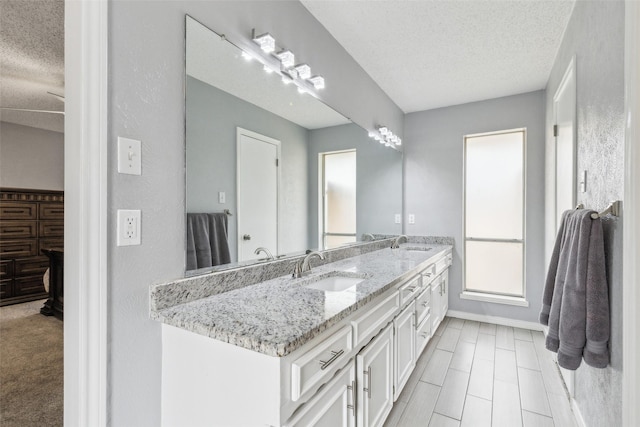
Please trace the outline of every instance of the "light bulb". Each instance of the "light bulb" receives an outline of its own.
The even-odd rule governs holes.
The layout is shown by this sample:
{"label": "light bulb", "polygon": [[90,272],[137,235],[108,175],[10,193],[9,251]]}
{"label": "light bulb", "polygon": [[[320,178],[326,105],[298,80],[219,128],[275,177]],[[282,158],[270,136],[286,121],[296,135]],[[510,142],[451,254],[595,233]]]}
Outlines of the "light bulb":
{"label": "light bulb", "polygon": [[272,53],[275,49],[275,39],[268,33],[266,33],[261,35],[254,38],[253,39],[254,42],[259,45],[262,50],[266,53]]}

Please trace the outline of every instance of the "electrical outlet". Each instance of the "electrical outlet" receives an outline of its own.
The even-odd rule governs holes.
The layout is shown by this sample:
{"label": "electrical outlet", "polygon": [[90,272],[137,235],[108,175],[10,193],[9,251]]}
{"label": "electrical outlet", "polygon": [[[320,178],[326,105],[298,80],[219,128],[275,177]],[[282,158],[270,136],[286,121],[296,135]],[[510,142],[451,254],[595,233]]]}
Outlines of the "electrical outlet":
{"label": "electrical outlet", "polygon": [[117,246],[141,245],[141,210],[117,210]]}
{"label": "electrical outlet", "polygon": [[395,224],[400,224],[401,222],[401,214],[395,214]]}
{"label": "electrical outlet", "polygon": [[413,214],[409,214],[408,217],[408,223],[411,224],[415,224],[415,215]]}

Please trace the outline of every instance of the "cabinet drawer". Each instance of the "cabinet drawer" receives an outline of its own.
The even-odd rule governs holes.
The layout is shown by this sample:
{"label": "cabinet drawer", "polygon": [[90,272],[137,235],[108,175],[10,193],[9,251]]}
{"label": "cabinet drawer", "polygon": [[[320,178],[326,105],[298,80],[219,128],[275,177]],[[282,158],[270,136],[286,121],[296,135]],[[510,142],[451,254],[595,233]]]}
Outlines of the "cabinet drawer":
{"label": "cabinet drawer", "polygon": [[416,332],[416,359],[422,354],[432,335],[431,325],[432,327],[431,315],[427,314],[423,321],[419,323]]}
{"label": "cabinet drawer", "polygon": [[363,315],[351,321],[354,333],[354,343],[356,347],[365,344],[375,335],[390,322],[397,313],[400,307],[399,300],[399,292],[393,292],[374,308],[365,312]]}
{"label": "cabinet drawer", "polygon": [[418,323],[423,322],[422,321],[429,312],[430,311],[431,289],[430,285],[416,298],[416,309],[417,319]]}
{"label": "cabinet drawer", "polygon": [[61,237],[65,236],[64,235],[64,221],[39,221],[39,238]]}
{"label": "cabinet drawer", "polygon": [[64,220],[64,203],[40,203],[39,208],[39,220]]}
{"label": "cabinet drawer", "polygon": [[16,259],[14,266],[15,276],[26,276],[43,275],[46,270],[49,266],[49,259],[45,256],[40,256],[36,257],[22,259]]}
{"label": "cabinet drawer", "polygon": [[8,258],[25,257],[34,256],[38,255],[38,241],[35,239],[24,239],[26,240],[12,241],[0,241],[0,258]]}
{"label": "cabinet drawer", "polygon": [[8,298],[14,296],[13,293],[13,280],[11,279],[7,279],[5,280],[0,280],[0,299],[4,298]]}
{"label": "cabinet drawer", "polygon": [[351,351],[353,341],[352,334],[352,330],[350,326],[345,326],[325,340],[308,351],[303,355],[294,361],[291,366],[292,392],[292,400],[296,401],[307,392],[316,388],[326,382],[335,373],[336,369],[341,367]]}
{"label": "cabinet drawer", "polygon": [[36,220],[38,211],[37,210],[37,203],[4,202],[0,204],[0,218],[3,220]]}
{"label": "cabinet drawer", "polygon": [[37,238],[37,221],[8,221],[2,220],[0,223],[0,238],[5,239]]}
{"label": "cabinet drawer", "polygon": [[14,265],[14,261],[12,260],[2,260],[4,261],[0,261],[0,280],[10,279],[13,277]]}
{"label": "cabinet drawer", "polygon": [[43,278],[41,274],[37,276],[33,276],[17,278],[14,281],[14,296],[19,296],[37,294],[45,294],[45,289],[43,283]]}
{"label": "cabinet drawer", "polygon": [[451,265],[452,261],[452,254],[449,253],[437,261],[435,265],[435,274],[436,276],[440,274],[447,268]]}
{"label": "cabinet drawer", "polygon": [[437,276],[435,272],[436,268],[436,264],[433,264],[421,272],[423,286],[431,283],[436,277]]}
{"label": "cabinet drawer", "polygon": [[64,239],[62,238],[42,238],[40,239],[39,240],[39,247],[40,251],[43,249],[47,249],[64,250]]}
{"label": "cabinet drawer", "polygon": [[401,307],[412,300],[419,294],[422,289],[421,284],[421,277],[422,276],[418,275],[407,283],[403,285],[399,288],[400,302]]}

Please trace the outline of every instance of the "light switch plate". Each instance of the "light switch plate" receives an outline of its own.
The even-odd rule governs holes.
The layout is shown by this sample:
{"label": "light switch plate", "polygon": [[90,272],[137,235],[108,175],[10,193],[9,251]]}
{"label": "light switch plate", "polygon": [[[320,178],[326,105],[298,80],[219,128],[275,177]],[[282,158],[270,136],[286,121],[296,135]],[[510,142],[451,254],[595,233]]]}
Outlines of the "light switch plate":
{"label": "light switch plate", "polygon": [[117,210],[117,246],[121,246],[140,245],[141,241],[141,210]]}
{"label": "light switch plate", "polygon": [[401,222],[401,214],[395,214],[395,224],[400,224]]}
{"label": "light switch plate", "polygon": [[221,205],[222,204],[226,203],[226,193],[222,191],[221,190],[218,194],[218,201]]}
{"label": "light switch plate", "polygon": [[122,137],[118,137],[118,172],[124,174],[141,175],[141,141]]}

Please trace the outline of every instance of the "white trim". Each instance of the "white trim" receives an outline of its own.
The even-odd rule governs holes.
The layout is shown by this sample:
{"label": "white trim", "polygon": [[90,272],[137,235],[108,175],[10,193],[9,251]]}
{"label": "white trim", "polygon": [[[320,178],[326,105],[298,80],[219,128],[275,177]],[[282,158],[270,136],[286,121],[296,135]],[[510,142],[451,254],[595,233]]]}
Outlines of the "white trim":
{"label": "white trim", "polygon": [[520,297],[497,294],[493,294],[480,292],[476,292],[468,290],[466,290],[459,294],[460,299],[472,300],[492,303],[508,305],[520,306],[525,307],[529,307],[529,303],[524,297]]}
{"label": "white trim", "polygon": [[581,413],[578,405],[575,399],[571,397],[570,402],[571,408],[578,427],[587,427],[587,426]]}
{"label": "white trim", "polygon": [[107,248],[107,203],[108,61],[108,0],[80,0],[65,2],[65,225],[65,265],[64,380],[64,426],[107,426],[107,421]]}
{"label": "white trim", "polygon": [[494,316],[464,312],[460,311],[448,310],[446,315],[450,317],[494,324],[538,331],[543,331],[543,325],[536,322],[532,322]]}
{"label": "white trim", "polygon": [[637,53],[640,48],[640,6],[637,1],[626,0],[625,5],[625,111],[627,119],[625,136],[625,174],[623,216],[624,225],[623,242],[623,365],[622,388],[622,424],[626,426],[640,425],[640,362],[640,341],[637,334],[640,329],[640,316],[637,310],[640,305],[640,293],[637,286],[640,280],[638,265],[640,261],[640,221],[638,217],[640,210],[640,172],[637,167],[640,163],[640,111],[640,86],[639,82],[640,70],[640,62]]}

